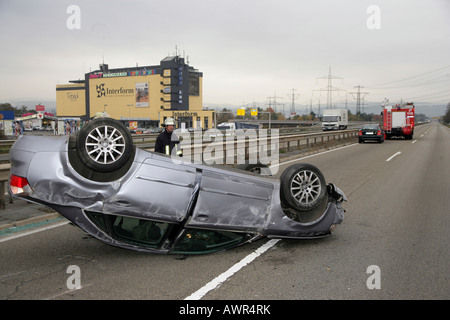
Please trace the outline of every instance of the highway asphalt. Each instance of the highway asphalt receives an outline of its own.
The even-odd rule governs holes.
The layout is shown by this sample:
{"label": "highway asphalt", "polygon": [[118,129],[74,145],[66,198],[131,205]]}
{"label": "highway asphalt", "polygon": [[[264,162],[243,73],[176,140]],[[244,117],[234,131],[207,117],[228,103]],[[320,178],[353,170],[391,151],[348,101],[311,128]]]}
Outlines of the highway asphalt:
{"label": "highway asphalt", "polygon": [[[145,254],[106,245],[65,222],[53,223],[39,232],[0,237],[0,288],[0,299],[63,299],[74,300],[121,299],[178,300],[190,298],[205,300],[261,300],[256,303],[272,300],[293,300],[297,311],[300,300],[344,300],[348,299],[365,300],[381,299],[396,300],[446,300],[450,298],[448,268],[450,257],[448,248],[450,223],[449,209],[450,167],[450,130],[436,123],[418,126],[413,140],[389,140],[382,144],[352,142],[346,146],[310,155],[293,155],[291,159],[284,158],[279,173],[295,161],[308,162],[320,168],[328,182],[333,182],[347,194],[348,202],[343,206],[346,211],[344,222],[336,228],[330,237],[305,241],[265,239],[216,254],[191,256]],[[79,267],[81,286],[73,289],[73,275],[70,267]],[[184,305],[200,305],[184,301]]]}

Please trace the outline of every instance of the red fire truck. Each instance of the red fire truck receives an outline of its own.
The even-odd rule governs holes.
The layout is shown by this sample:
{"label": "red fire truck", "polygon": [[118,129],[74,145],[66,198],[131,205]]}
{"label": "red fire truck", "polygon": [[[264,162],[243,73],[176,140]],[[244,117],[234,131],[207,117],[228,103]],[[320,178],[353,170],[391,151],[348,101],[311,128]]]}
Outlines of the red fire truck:
{"label": "red fire truck", "polygon": [[386,137],[386,139],[390,139],[392,137],[405,137],[405,139],[412,139],[414,131],[415,108],[414,103],[410,102],[403,106],[399,105],[393,106],[384,106],[383,111],[383,118],[384,130]]}

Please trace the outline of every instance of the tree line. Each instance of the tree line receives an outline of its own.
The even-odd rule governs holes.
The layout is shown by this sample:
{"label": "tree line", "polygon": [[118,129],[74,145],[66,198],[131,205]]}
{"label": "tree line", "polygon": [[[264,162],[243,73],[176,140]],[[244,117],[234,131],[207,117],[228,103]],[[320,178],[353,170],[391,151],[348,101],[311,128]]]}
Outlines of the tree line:
{"label": "tree line", "polygon": [[[251,108],[247,108],[244,116],[237,116],[235,111],[230,110],[224,107],[221,111],[217,112],[217,120],[218,124],[236,119],[251,119],[268,120],[270,115],[270,120],[286,120],[288,119],[300,121],[321,121],[320,117],[316,113],[312,111],[308,114],[297,114],[287,118],[283,113],[279,112],[274,112],[273,108],[268,108],[264,110],[261,108],[257,108],[258,112],[258,116],[251,116]],[[381,113],[377,114],[369,113],[361,113],[353,114],[349,109],[348,111],[349,121],[364,122],[377,122],[381,123],[383,120]],[[425,121],[427,118],[426,114],[416,113],[415,118],[416,121]]]}
{"label": "tree line", "polygon": [[23,105],[20,108],[12,106],[10,103],[0,103],[0,111],[14,111],[15,118],[16,117],[20,117],[24,114],[29,113],[35,113],[37,112],[33,109],[27,109],[29,108]]}
{"label": "tree line", "polygon": [[447,105],[446,113],[442,118],[442,122],[445,124],[449,125],[450,123],[450,101]]}

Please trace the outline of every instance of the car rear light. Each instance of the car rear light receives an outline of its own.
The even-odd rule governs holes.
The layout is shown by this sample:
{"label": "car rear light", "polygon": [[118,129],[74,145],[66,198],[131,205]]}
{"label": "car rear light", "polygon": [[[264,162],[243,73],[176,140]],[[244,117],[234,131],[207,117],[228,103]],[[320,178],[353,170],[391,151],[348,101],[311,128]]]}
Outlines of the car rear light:
{"label": "car rear light", "polygon": [[360,130],[358,134],[358,135],[362,135],[362,131]]}
{"label": "car rear light", "polygon": [[26,178],[13,175],[11,175],[10,180],[10,190],[13,195],[20,196],[24,196],[29,195],[33,192],[31,188],[28,183],[27,179]]}
{"label": "car rear light", "polygon": [[377,135],[381,135],[381,131],[377,131]]}

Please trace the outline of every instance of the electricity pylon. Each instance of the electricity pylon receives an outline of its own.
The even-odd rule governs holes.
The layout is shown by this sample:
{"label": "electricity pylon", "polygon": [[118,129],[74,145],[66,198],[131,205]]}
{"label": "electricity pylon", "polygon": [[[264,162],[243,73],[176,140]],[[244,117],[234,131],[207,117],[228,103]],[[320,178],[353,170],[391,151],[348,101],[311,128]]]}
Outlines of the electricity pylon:
{"label": "electricity pylon", "polygon": [[[356,99],[356,110],[356,114],[360,114],[361,112],[361,100],[363,100],[366,94],[369,94],[369,92],[361,92],[360,88],[365,88],[359,85],[357,86],[353,87],[358,89],[357,90],[356,92],[350,92],[348,93],[352,94],[353,98]],[[356,94],[356,98],[355,97],[354,94]]]}
{"label": "electricity pylon", "polygon": [[332,86],[332,80],[337,79],[343,79],[340,77],[336,77],[331,74],[331,65],[329,68],[329,72],[328,76],[325,76],[317,78],[318,79],[327,79],[327,85],[326,89],[319,89],[319,91],[327,91],[327,109],[331,109],[332,107],[332,92],[335,91],[340,91],[340,89]]}

